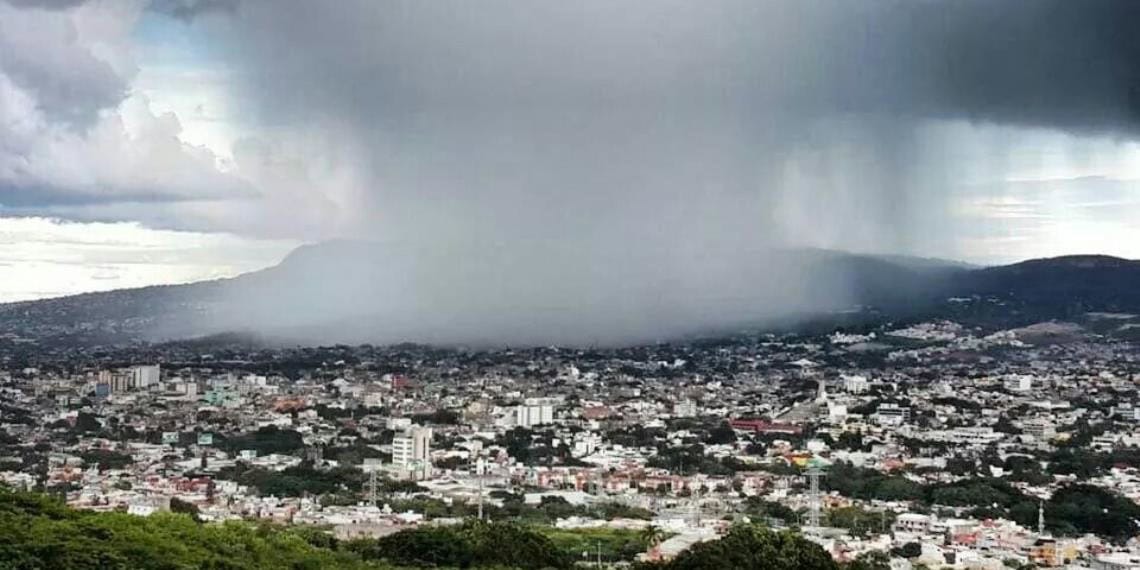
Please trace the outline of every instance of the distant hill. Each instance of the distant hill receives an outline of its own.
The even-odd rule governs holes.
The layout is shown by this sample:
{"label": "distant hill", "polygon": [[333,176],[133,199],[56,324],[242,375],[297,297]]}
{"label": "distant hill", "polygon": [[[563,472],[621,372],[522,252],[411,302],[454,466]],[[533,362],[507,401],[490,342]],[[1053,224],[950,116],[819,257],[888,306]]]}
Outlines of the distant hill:
{"label": "distant hill", "polygon": [[417,252],[362,242],[333,242],[300,247],[276,266],[234,278],[181,285],[148,287],[0,305],[0,336],[83,345],[182,339],[238,331],[295,342],[389,342],[579,344],[635,342],[664,339],[696,331],[718,330],[843,311],[872,310],[886,317],[941,315],[1024,324],[1033,319],[1067,318],[1081,311],[1140,312],[1140,262],[1104,256],[1070,256],[985,268],[927,259],[872,256],[822,250],[789,250],[740,254],[729,263],[684,257],[679,268],[660,269],[665,262],[678,263],[670,251],[658,258],[575,259],[571,251],[562,256],[538,250],[515,257],[466,258],[442,252]]}
{"label": "distant hill", "polygon": [[1030,260],[1010,265],[980,269],[959,274],[948,287],[954,294],[987,297],[1001,302],[997,316],[1023,315],[1020,323],[1049,318],[1072,318],[1090,312],[1140,312],[1140,262],[1108,256],[1082,255]]}
{"label": "distant hill", "polygon": [[1011,295],[1028,304],[1069,304],[1077,302],[1093,305],[1102,310],[1130,309],[1140,305],[1140,262],[1107,256],[1086,255],[1029,260],[1011,265],[981,269],[965,274],[966,282],[961,286],[978,294]]}

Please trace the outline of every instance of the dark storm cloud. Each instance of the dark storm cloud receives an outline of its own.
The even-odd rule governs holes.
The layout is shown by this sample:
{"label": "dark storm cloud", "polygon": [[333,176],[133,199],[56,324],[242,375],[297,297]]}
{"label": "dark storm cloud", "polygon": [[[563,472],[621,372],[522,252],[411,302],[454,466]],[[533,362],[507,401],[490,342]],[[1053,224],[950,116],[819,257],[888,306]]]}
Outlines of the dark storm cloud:
{"label": "dark storm cloud", "polygon": [[[351,208],[364,212],[364,231],[468,239],[473,234],[510,242],[516,235],[621,242],[628,237],[657,238],[664,227],[687,225],[686,235],[719,243],[770,243],[776,235],[798,240],[808,223],[856,236],[858,248],[888,250],[920,250],[947,209],[946,173],[924,171],[917,128],[928,119],[958,119],[1131,137],[1137,124],[1140,3],[1126,1],[1010,0],[751,1],[739,0],[636,2],[380,2],[348,0],[329,5],[301,0],[241,2],[232,23],[220,27],[218,49],[240,68],[251,115],[274,125],[337,125],[371,177]],[[848,203],[859,212],[814,208],[819,203]],[[799,183],[788,183],[790,162],[804,170]]]}
{"label": "dark storm cloud", "polygon": [[[370,117],[385,113],[384,104],[408,111],[458,107],[466,112],[512,108],[616,108],[652,105],[692,114],[705,106],[729,107],[748,114],[810,114],[848,112],[958,117],[1073,129],[1129,131],[1140,117],[1140,3],[1124,0],[887,0],[844,2],[813,0],[626,3],[589,1],[576,3],[492,1],[485,3],[340,2],[336,10],[315,2],[247,2],[243,10],[250,28],[241,33],[241,44],[261,63],[277,63],[251,69],[259,85],[289,87],[286,91],[271,90],[274,108],[308,114],[312,102],[327,104],[326,111],[354,110]],[[283,46],[304,47],[284,53]]]}
{"label": "dark storm cloud", "polygon": [[252,199],[258,195],[246,185],[236,184],[228,180],[219,180],[217,186],[207,189],[198,189],[193,193],[179,193],[173,189],[152,188],[118,189],[114,192],[94,192],[89,189],[39,185],[19,185],[0,183],[0,211],[28,211],[40,215],[48,214],[57,208],[72,208],[84,206],[112,206],[118,204],[161,204],[228,199]]}
{"label": "dark storm cloud", "polygon": [[850,96],[853,109],[889,112],[898,110],[924,115],[959,117],[1079,131],[1106,131],[1132,134],[1140,121],[1140,40],[1134,30],[1140,23],[1140,4],[1126,0],[1094,0],[1087,2],[1017,0],[998,2],[968,0],[945,2],[892,2],[874,10],[857,10],[855,17],[829,29],[845,56],[834,57],[847,71],[834,70],[843,80],[834,85],[855,85],[851,92],[831,91],[839,101]]}
{"label": "dark storm cloud", "polygon": [[[930,120],[963,120],[1131,137],[1138,126],[1139,2],[1099,0],[663,1],[655,2],[490,0],[474,2],[252,0],[240,3],[229,21],[210,23],[216,48],[238,71],[246,114],[274,127],[335,131],[320,152],[354,157],[362,190],[346,204],[358,221],[339,229],[344,235],[376,238],[386,244],[377,255],[394,290],[347,296],[344,306],[298,302],[259,315],[267,324],[286,314],[291,323],[372,313],[384,339],[414,330],[418,338],[552,339],[565,342],[654,338],[696,328],[845,304],[851,298],[841,275],[823,284],[778,248],[803,244],[895,252],[946,251],[957,230],[950,213],[955,176],[921,132]],[[340,266],[362,265],[348,254]],[[323,298],[320,285],[306,295]]]}

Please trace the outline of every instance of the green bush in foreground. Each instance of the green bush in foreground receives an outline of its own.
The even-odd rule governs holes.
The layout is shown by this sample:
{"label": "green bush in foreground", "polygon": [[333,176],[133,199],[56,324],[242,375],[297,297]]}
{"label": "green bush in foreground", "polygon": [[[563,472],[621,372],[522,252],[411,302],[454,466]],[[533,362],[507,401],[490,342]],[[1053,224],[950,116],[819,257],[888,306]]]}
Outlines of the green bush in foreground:
{"label": "green bush in foreground", "polygon": [[736,525],[720,540],[704,542],[691,547],[670,561],[662,563],[641,565],[644,570],[718,570],[731,568],[737,570],[839,570],[839,566],[823,548],[790,531],[776,532],[757,525]]}
{"label": "green bush in foreground", "polygon": [[541,568],[569,568],[572,560],[548,538],[532,530],[511,523],[471,521],[457,526],[427,526],[410,529],[375,540],[368,539],[350,542],[345,547],[366,560],[378,560],[402,566],[476,568],[480,567]]}
{"label": "green bush in foreground", "polygon": [[188,515],[166,513],[144,518],[121,513],[98,513],[73,510],[46,496],[0,490],[0,568],[18,570],[95,570],[180,570],[203,569],[250,570],[290,568],[312,570],[340,568],[355,569],[380,567],[364,563],[351,553],[314,547],[300,535],[281,528],[237,522],[212,525],[198,524]]}

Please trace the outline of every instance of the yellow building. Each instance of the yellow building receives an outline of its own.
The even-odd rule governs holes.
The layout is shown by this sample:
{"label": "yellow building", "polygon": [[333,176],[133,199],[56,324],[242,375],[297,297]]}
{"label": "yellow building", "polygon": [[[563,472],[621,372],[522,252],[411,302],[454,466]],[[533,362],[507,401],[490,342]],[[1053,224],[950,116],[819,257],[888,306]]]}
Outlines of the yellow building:
{"label": "yellow building", "polygon": [[1031,547],[1028,556],[1031,562],[1040,566],[1051,567],[1059,567],[1074,561],[1078,555],[1077,547],[1070,541],[1059,541],[1053,538],[1042,537],[1037,539]]}

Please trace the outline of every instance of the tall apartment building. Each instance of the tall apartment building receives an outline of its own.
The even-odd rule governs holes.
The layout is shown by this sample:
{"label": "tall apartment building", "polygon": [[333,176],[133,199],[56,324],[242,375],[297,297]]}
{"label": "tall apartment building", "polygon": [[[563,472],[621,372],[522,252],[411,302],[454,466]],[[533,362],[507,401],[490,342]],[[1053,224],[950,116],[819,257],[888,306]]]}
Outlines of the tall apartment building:
{"label": "tall apartment building", "polygon": [[553,423],[554,419],[554,412],[555,400],[546,398],[527,398],[522,405],[516,407],[514,411],[515,417],[515,425],[528,428],[534,426]]}
{"label": "tall apartment building", "polygon": [[98,374],[96,392],[104,394],[113,394],[126,392],[132,387],[132,377],[130,373],[120,370],[101,370]]}
{"label": "tall apartment building", "polygon": [[869,385],[869,381],[865,376],[857,375],[841,375],[841,379],[843,382],[844,389],[847,393],[854,394],[861,394],[867,391]]}
{"label": "tall apartment building", "polygon": [[105,395],[127,392],[132,389],[145,389],[160,382],[160,365],[138,365],[128,369],[110,370],[101,370],[98,374],[96,385],[96,394]]}
{"label": "tall apartment building", "polygon": [[133,387],[140,389],[146,389],[153,385],[159,384],[161,373],[160,365],[140,365],[132,367],[130,370]]}
{"label": "tall apartment building", "polygon": [[433,434],[431,428],[411,427],[394,437],[392,445],[392,458],[394,466],[403,475],[411,479],[426,479],[431,476],[430,445]]}

